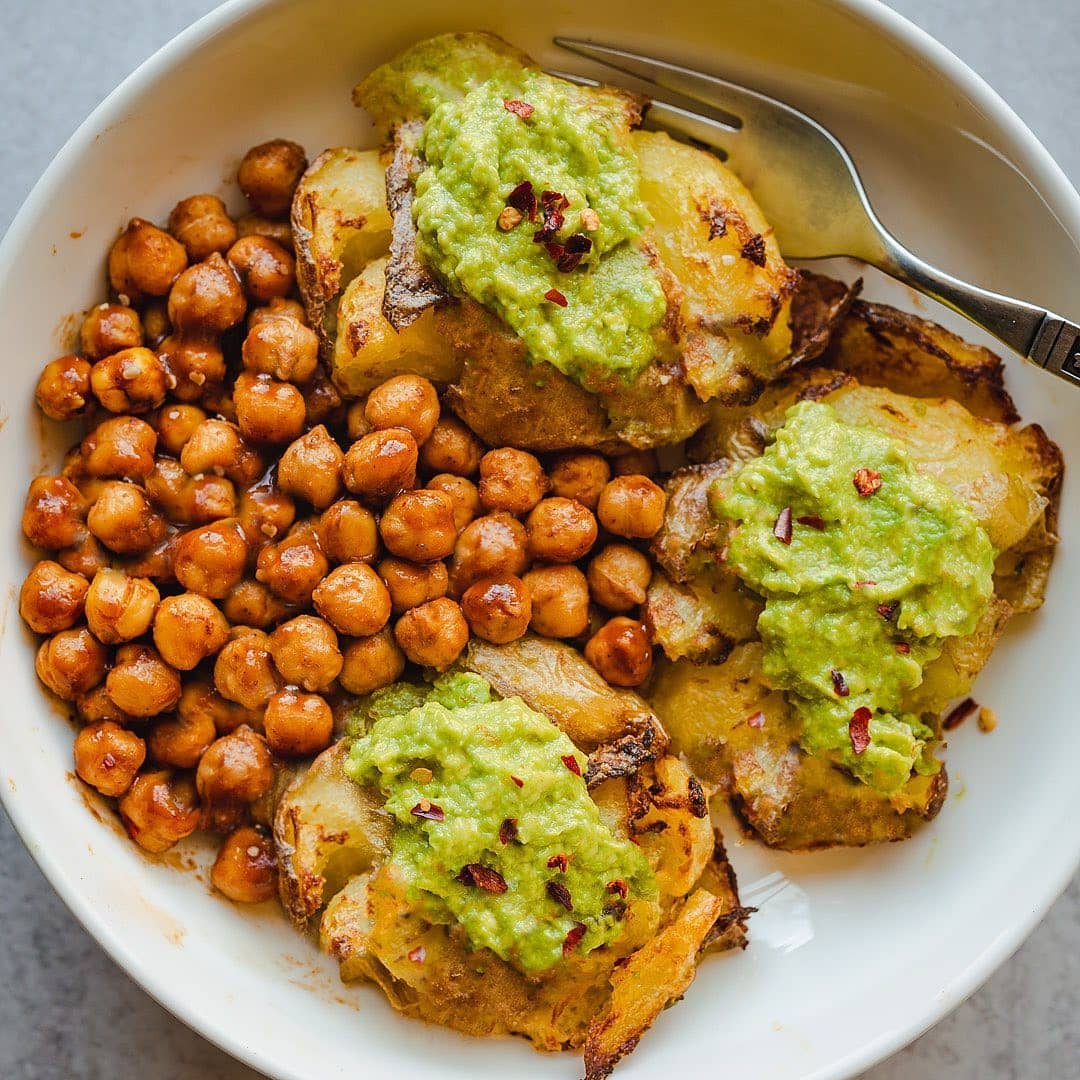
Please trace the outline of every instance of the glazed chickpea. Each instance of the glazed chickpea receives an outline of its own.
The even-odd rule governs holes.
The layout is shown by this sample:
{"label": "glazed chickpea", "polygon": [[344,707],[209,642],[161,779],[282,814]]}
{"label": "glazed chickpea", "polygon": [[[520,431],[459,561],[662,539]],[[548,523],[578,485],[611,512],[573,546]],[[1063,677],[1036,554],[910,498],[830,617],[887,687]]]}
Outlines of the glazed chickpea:
{"label": "glazed chickpea", "polygon": [[648,677],[652,667],[652,652],[645,630],[640,622],[624,616],[616,616],[601,627],[587,642],[584,649],[585,657],[605,680],[612,685],[627,687],[639,686]]}
{"label": "glazed chickpea", "polygon": [[587,573],[587,578],[593,599],[599,604],[612,611],[621,613],[629,611],[645,602],[647,591],[652,575],[652,567],[646,555],[627,544],[612,543],[605,546],[590,562]]}
{"label": "glazed chickpea", "polygon": [[319,524],[319,534],[320,544],[328,559],[335,563],[368,562],[376,557],[379,547],[378,525],[374,515],[355,500],[342,499],[334,503],[323,512]]}
{"label": "glazed chickpea", "polygon": [[20,615],[29,628],[37,633],[50,634],[72,627],[82,616],[89,583],[83,575],[66,571],[59,563],[41,559],[31,570],[21,587],[19,603]]}
{"label": "glazed chickpea", "polygon": [[86,533],[87,502],[77,488],[67,477],[57,476],[36,477],[29,486],[22,519],[22,530],[27,539],[36,546],[49,549],[68,548],[80,542]]}
{"label": "glazed chickpea", "polygon": [[323,423],[338,428],[344,420],[345,411],[343,398],[322,365],[318,365],[312,377],[301,389],[305,404],[305,422],[308,428]]}
{"label": "glazed chickpea", "polygon": [[145,483],[145,490],[151,501],[175,524],[201,524],[236,515],[236,496],[232,483],[223,477],[214,475],[197,477],[191,477],[175,459],[161,458]]}
{"label": "glazed chickpea", "polygon": [[333,716],[330,707],[324,698],[316,694],[302,693],[292,688],[287,688],[278,692],[268,703],[264,719],[265,735],[270,748],[280,756],[309,756],[320,752],[329,745],[333,735]]}
{"label": "glazed chickpea", "polygon": [[92,633],[104,644],[114,644],[131,640],[144,634],[153,622],[160,595],[154,583],[145,577],[131,577],[119,570],[103,569],[97,573],[90,584],[85,600],[86,619]]}
{"label": "glazed chickpea", "polygon": [[524,583],[532,598],[532,617],[530,623],[533,630],[542,635],[555,638],[570,638],[579,636],[587,629],[589,617],[587,583],[583,572],[571,565],[553,565],[534,568],[524,575]]}
{"label": "glazed chickpea", "polygon": [[237,423],[236,409],[232,394],[232,389],[219,384],[205,386],[200,399],[202,406],[217,419],[234,424]]}
{"label": "glazed chickpea", "polygon": [[347,563],[334,569],[315,587],[312,597],[315,608],[339,633],[354,637],[365,637],[376,633],[385,626],[390,616],[392,607],[390,594],[386,586],[373,569],[365,563]]}
{"label": "glazed chickpea", "polygon": [[44,414],[53,420],[62,421],[71,420],[82,414],[89,399],[91,365],[80,356],[68,355],[52,361],[44,367],[38,381],[35,393],[35,400]]}
{"label": "glazed chickpea", "polygon": [[195,785],[188,777],[172,775],[167,769],[139,774],[119,803],[119,812],[129,836],[141,847],[153,853],[162,853],[196,830],[199,823],[199,810]]}
{"label": "glazed chickpea", "polygon": [[663,524],[666,502],[666,496],[663,490],[646,476],[638,474],[617,476],[605,486],[599,501],[597,513],[602,526],[615,535],[631,538],[648,539],[657,533]]}
{"label": "glazed chickpea", "polygon": [[266,303],[272,299],[286,297],[295,283],[295,263],[292,255],[273,240],[263,236],[252,235],[237,240],[228,251],[226,257],[228,262],[238,277],[249,299],[257,303]]}
{"label": "glazed chickpea", "polygon": [[400,375],[390,379],[370,392],[365,405],[365,417],[374,430],[401,428],[409,430],[418,445],[422,445],[432,433],[440,418],[440,406],[437,392],[434,386],[428,379],[414,375]]}
{"label": "glazed chickpea", "polygon": [[107,550],[87,531],[82,540],[71,547],[60,550],[57,554],[57,562],[67,570],[89,579],[99,570],[109,565],[111,557]]}
{"label": "glazed chickpea", "polygon": [[255,214],[241,216],[237,221],[238,235],[242,237],[249,236],[263,236],[273,240],[286,249],[291,251],[294,246],[294,239],[289,220],[274,220]]}
{"label": "glazed chickpea", "polygon": [[216,336],[222,334],[242,320],[246,311],[247,303],[241,286],[233,270],[221,255],[215,252],[206,259],[189,267],[176,280],[169,292],[168,305],[168,316],[175,333],[182,337]]}
{"label": "glazed chickpea", "polygon": [[419,665],[444,671],[455,662],[468,643],[469,628],[459,605],[445,596],[409,610],[401,616],[394,628],[395,639],[409,660]]}
{"label": "glazed chickpea", "polygon": [[532,614],[531,598],[523,580],[513,576],[503,579],[485,578],[471,585],[462,596],[461,607],[472,633],[478,637],[496,644],[504,644],[521,637],[527,630]]}
{"label": "glazed chickpea", "polygon": [[162,585],[172,585],[176,581],[173,566],[174,551],[173,546],[176,534],[171,534],[139,556],[118,561],[121,569],[129,576],[148,578]]}
{"label": "glazed chickpea", "polygon": [[270,634],[268,645],[271,656],[278,671],[287,683],[297,685],[308,691],[320,691],[328,689],[340,673],[342,662],[337,636],[332,626],[323,619],[308,615],[301,615],[282,624]]}
{"label": "glazed chickpea", "polygon": [[76,736],[74,747],[75,772],[84,782],[95,788],[104,796],[120,797],[128,790],[146,758],[146,746],[142,738],[110,721],[104,721],[86,726]]}
{"label": "glazed chickpea", "polygon": [[433,477],[426,486],[432,490],[440,491],[449,496],[453,505],[455,526],[459,534],[480,512],[480,501],[477,487],[467,478],[446,473]]}
{"label": "glazed chickpea", "polygon": [[419,489],[405,492],[395,497],[385,509],[379,523],[380,534],[386,548],[394,555],[416,562],[428,562],[448,557],[454,549],[457,539],[457,533],[451,498],[443,492],[425,489]]}
{"label": "glazed chickpea", "polygon": [[236,484],[246,488],[261,477],[265,469],[265,464],[260,454],[245,441],[236,425],[219,419],[211,418],[201,422],[190,435],[180,454],[180,463],[191,476],[208,473],[227,477]]}
{"label": "glazed chickpea", "polygon": [[351,445],[346,454],[342,473],[345,486],[352,492],[370,500],[384,501],[405,490],[412,488],[415,483],[418,449],[411,432],[400,427],[367,433]]}
{"label": "glazed chickpea", "polygon": [[117,416],[105,420],[84,438],[79,449],[80,464],[88,476],[104,479],[144,480],[153,470],[155,462],[154,455],[157,443],[157,434],[149,424],[137,417]]}
{"label": "glazed chickpea", "polygon": [[294,523],[296,512],[295,505],[290,497],[274,487],[260,485],[245,492],[241,498],[239,517],[240,524],[249,544],[254,548],[260,546],[268,540],[274,540],[286,534]]}
{"label": "glazed chickpea", "polygon": [[168,321],[166,300],[158,299],[146,303],[142,309],[141,319],[144,337],[144,343],[153,348],[157,348],[168,334],[170,329]]}
{"label": "glazed chickpea", "polygon": [[202,755],[217,737],[217,730],[209,713],[204,710],[182,713],[154,722],[147,735],[147,745],[151,758],[155,761],[175,768],[190,769],[196,767]]}
{"label": "glazed chickpea", "polygon": [[236,519],[224,519],[194,528],[180,536],[175,543],[173,565],[176,578],[185,589],[213,599],[219,599],[227,595],[231,588],[243,578],[248,558],[248,548],[243,534]]}
{"label": "glazed chickpea", "polygon": [[258,555],[255,577],[289,604],[306,605],[311,602],[313,592],[328,573],[329,563],[319,546],[317,536],[313,530],[294,531],[279,542],[265,545]]}
{"label": "glazed chickpea", "polygon": [[248,316],[248,332],[252,330],[262,322],[279,318],[292,319],[306,327],[310,325],[302,303],[297,300],[277,297],[270,300],[267,304],[258,306],[251,309]]}
{"label": "glazed chickpea", "polygon": [[119,351],[96,362],[91,370],[91,387],[95,396],[104,408],[115,413],[146,413],[160,405],[176,380],[156,354],[143,346]]}
{"label": "glazed chickpea", "polygon": [[178,457],[193,434],[208,417],[200,407],[190,404],[168,405],[157,414],[155,426],[157,433],[159,446],[166,452]]}
{"label": "glazed chickpea", "polygon": [[391,598],[392,610],[396,614],[446,595],[448,588],[448,572],[445,563],[438,561],[420,565],[395,558],[385,558],[378,565],[378,573],[388,589]]}
{"label": "glazed chickpea", "polygon": [[282,217],[289,212],[294,192],[308,163],[303,148],[294,142],[282,139],[274,139],[251,148],[246,153],[238,169],[237,181],[241,190],[258,214],[271,218]]}
{"label": "glazed chickpea", "polygon": [[472,584],[481,578],[490,577],[502,578],[521,575],[527,564],[526,546],[527,538],[526,530],[515,518],[504,512],[498,512],[475,519],[463,530],[456,543],[450,565],[450,582],[452,595],[460,595]]}
{"label": "glazed chickpea", "polygon": [[610,465],[604,457],[593,453],[571,453],[560,456],[550,468],[551,491],[556,496],[576,500],[591,510],[596,510],[601,492],[612,476]]}
{"label": "glazed chickpea", "polygon": [[160,356],[167,365],[175,380],[172,392],[174,397],[182,401],[205,400],[213,388],[221,386],[227,372],[224,354],[219,344],[210,339],[169,336],[162,341],[158,350]]}
{"label": "glazed chickpea", "polygon": [[189,258],[195,263],[216,252],[225,253],[237,239],[238,231],[235,224],[228,215],[223,201],[213,194],[197,194],[184,199],[176,204],[169,216],[169,232],[183,244]]}
{"label": "glazed chickpea", "polygon": [[143,327],[137,312],[130,307],[118,304],[104,303],[92,309],[84,320],[80,329],[80,343],[82,354],[94,362],[117,352],[143,345]]}
{"label": "glazed chickpea", "polygon": [[284,618],[288,610],[287,606],[263,584],[253,579],[245,579],[235,585],[221,603],[224,616],[234,625],[245,625],[266,630]]}
{"label": "glazed chickpea", "polygon": [[482,505],[489,510],[502,510],[517,515],[526,513],[536,506],[549,487],[549,482],[538,459],[533,454],[507,447],[490,451],[483,456],[480,462],[479,494]]}
{"label": "glazed chickpea", "polygon": [[303,395],[293,384],[273,380],[267,376],[243,372],[236,379],[233,394],[239,428],[244,437],[260,443],[279,443],[291,441],[303,431],[306,415]]}
{"label": "glazed chickpea", "polygon": [[263,737],[245,725],[216,740],[203,755],[196,770],[196,787],[204,805],[204,821],[208,827],[219,831],[229,827],[241,816],[245,807],[265,794],[273,784],[274,774],[271,754]]}
{"label": "glazed chickpea", "polygon": [[146,551],[165,538],[166,524],[163,518],[153,510],[142,488],[124,481],[108,481],[87,515],[88,527],[95,537],[110,550],[122,555],[135,555]]}
{"label": "glazed chickpea", "polygon": [[447,473],[468,477],[475,475],[478,470],[483,452],[482,444],[468,428],[454,417],[445,416],[440,419],[424,444],[420,457],[422,465],[432,473]]}
{"label": "glazed chickpea", "polygon": [[529,554],[534,561],[565,563],[573,562],[585,556],[596,541],[598,530],[596,519],[587,507],[573,499],[561,497],[542,499],[530,513],[526,521]]}
{"label": "glazed chickpea", "polygon": [[326,509],[341,493],[341,474],[345,455],[323,425],[319,425],[292,442],[282,455],[278,463],[277,484],[282,490],[309,503],[317,509]]}
{"label": "glazed chickpea", "polygon": [[[262,709],[248,709],[221,696],[211,684],[198,679],[193,679],[186,682],[177,706],[176,715],[187,726],[179,730],[184,736],[189,753],[194,745],[194,735],[201,731],[211,731],[209,742],[214,740],[214,731],[219,735],[231,733],[244,723],[253,726],[261,725]],[[199,752],[199,757],[204,750],[204,746]]]}
{"label": "glazed chickpea", "polygon": [[187,255],[182,245],[167,233],[145,220],[134,217],[111,247],[108,259],[109,283],[125,304],[138,302],[148,296],[164,296],[187,265]]}
{"label": "glazed chickpea", "polygon": [[221,648],[229,638],[229,624],[219,609],[208,599],[196,593],[187,592],[168,597],[161,601],[153,620],[153,641],[165,661],[181,671],[189,671]]}
{"label": "glazed chickpea", "polygon": [[406,658],[395,640],[393,632],[389,626],[376,634],[349,642],[343,649],[343,667],[339,679],[340,686],[350,694],[363,695],[392,684],[400,678],[406,666]]}
{"label": "glazed chickpea", "polygon": [[249,632],[241,636],[234,636],[219,652],[214,667],[214,681],[217,692],[223,697],[248,709],[261,709],[279,688],[280,682],[271,658],[267,636],[259,632]]}
{"label": "glazed chickpea", "polygon": [[614,457],[611,462],[613,476],[640,475],[651,477],[659,473],[659,462],[655,451],[646,449],[629,451]]}
{"label": "glazed chickpea", "polygon": [[139,644],[124,644],[117,651],[114,664],[106,679],[106,689],[111,700],[124,711],[135,717],[151,717],[170,710],[180,701],[181,679],[177,671],[165,663],[155,649]]}
{"label": "glazed chickpea", "polygon": [[76,698],[75,705],[79,720],[85,724],[89,724],[110,721],[121,726],[127,726],[137,721],[137,718],[132,717],[115,705],[108,696],[107,690],[103,683]]}
{"label": "glazed chickpea", "polygon": [[367,419],[365,411],[366,407],[366,400],[358,400],[351,403],[347,410],[346,419],[347,434],[350,442],[354,442],[373,431],[373,427]]}
{"label": "glazed chickpea", "polygon": [[259,318],[250,328],[242,346],[243,366],[252,373],[269,375],[280,381],[302,384],[308,382],[315,373],[318,362],[318,338],[314,331],[292,315],[272,315]]}
{"label": "glazed chickpea", "polygon": [[233,831],[223,842],[211,870],[211,881],[215,888],[232,901],[240,903],[259,903],[272,899],[277,893],[277,880],[276,859],[272,839],[252,827],[246,826]]}
{"label": "glazed chickpea", "polygon": [[56,695],[66,701],[71,701],[97,686],[105,678],[108,653],[85,626],[60,631],[44,641],[36,653],[35,668],[39,679]]}

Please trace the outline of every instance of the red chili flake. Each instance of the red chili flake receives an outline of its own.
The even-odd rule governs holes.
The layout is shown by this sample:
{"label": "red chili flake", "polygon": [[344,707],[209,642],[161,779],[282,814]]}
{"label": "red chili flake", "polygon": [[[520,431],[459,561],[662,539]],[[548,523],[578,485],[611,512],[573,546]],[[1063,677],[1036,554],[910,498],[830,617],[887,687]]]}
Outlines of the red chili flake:
{"label": "red chili flake", "polygon": [[853,484],[858,493],[862,497],[870,496],[880,488],[882,483],[880,472],[867,468],[860,468],[853,474]]}
{"label": "red chili flake", "polygon": [[415,963],[424,963],[426,956],[426,948],[422,945],[420,945],[411,950],[407,955],[408,959]]}
{"label": "red chili flake", "polygon": [[411,809],[410,813],[414,816],[432,821],[441,822],[445,820],[445,814],[442,808],[426,799],[423,799]]}
{"label": "red chili flake", "polygon": [[528,217],[530,221],[536,221],[537,202],[531,181],[525,180],[517,185],[506,198],[506,203]]}
{"label": "red chili flake", "polygon": [[559,291],[553,288],[547,291],[544,295],[545,299],[563,308],[567,307],[567,298]]}
{"label": "red chili flake", "polygon": [[905,642],[900,642],[895,645],[896,652],[901,655],[906,655],[910,654],[911,648],[909,644]]}
{"label": "red chili flake", "polygon": [[628,893],[628,887],[626,882],[622,879],[616,879],[607,883],[605,887],[607,891],[617,893],[625,900]]}
{"label": "red chili flake", "polygon": [[573,911],[572,902],[570,893],[566,886],[557,881],[548,881],[546,884],[546,890],[550,898],[561,905],[568,911]]}
{"label": "red chili flake", "polygon": [[516,776],[510,774],[509,778],[517,787],[522,788],[524,783],[524,781]]}
{"label": "red chili flake", "polygon": [[758,711],[748,717],[746,722],[749,727],[759,729],[764,727],[766,718],[763,712]]}
{"label": "red chili flake", "polygon": [[876,609],[880,616],[887,621],[892,621],[899,607],[899,601],[894,601],[890,602],[878,604]]}
{"label": "red chili flake", "polygon": [[621,921],[624,917],[627,909],[627,904],[621,900],[616,900],[602,906],[602,915],[609,916]]}
{"label": "red chili flake", "polygon": [[773,528],[773,535],[785,545],[790,545],[792,538],[792,512],[790,507],[784,507],[779,513],[775,521]]}
{"label": "red chili flake", "polygon": [[855,710],[849,722],[849,735],[853,750],[857,754],[863,754],[870,744],[869,723],[872,716],[871,710],[864,706]]}
{"label": "red chili flake", "polygon": [[577,268],[583,257],[591,251],[593,241],[582,233],[576,233],[568,237],[565,243],[549,242],[545,246],[560,272],[568,273]]}
{"label": "red chili flake", "polygon": [[952,730],[958,727],[973,713],[978,709],[977,703],[970,697],[965,699],[952,709],[945,718],[942,725],[945,730]]}
{"label": "red chili flake", "polygon": [[567,197],[560,192],[549,190],[544,190],[541,195],[540,200],[543,206],[550,207],[556,211],[561,211],[567,209],[570,205]]}
{"label": "red chili flake", "polygon": [[796,518],[797,523],[814,529],[818,531],[823,531],[826,526],[824,519],[815,515],[806,515]]}
{"label": "red chili flake", "polygon": [[506,110],[516,115],[522,119],[528,119],[536,109],[533,105],[518,99],[504,99],[503,105]]}
{"label": "red chili flake", "polygon": [[571,930],[567,934],[563,943],[562,950],[564,956],[568,955],[579,945],[587,930],[586,925],[581,923],[575,923]]}
{"label": "red chili flake", "polygon": [[499,872],[481,864],[465,864],[455,879],[467,886],[476,886],[488,892],[495,894],[504,894],[508,888],[505,880]]}
{"label": "red chili flake", "polygon": [[831,669],[831,675],[832,681],[836,694],[840,697],[848,697],[850,692],[844,676],[842,672],[836,669]]}
{"label": "red chili flake", "polygon": [[512,841],[517,839],[518,833],[517,818],[507,818],[502,822],[499,832],[499,839],[501,844],[505,845]]}
{"label": "red chili flake", "polygon": [[577,776],[581,776],[581,769],[576,757],[572,754],[568,754],[561,757],[562,762],[566,768]]}
{"label": "red chili flake", "polygon": [[557,192],[546,190],[541,193],[540,201],[542,205],[543,213],[542,227],[534,233],[533,241],[537,243],[546,243],[554,239],[555,235],[562,227],[565,221],[563,212],[569,205],[569,201],[565,196]]}
{"label": "red chili flake", "polygon": [[853,583],[853,588],[859,588],[872,587],[876,585],[876,581],[867,579],[868,580],[860,580]]}
{"label": "red chili flake", "polygon": [[561,872],[565,873],[568,866],[568,857],[564,854],[560,853],[550,857],[547,861],[547,868],[557,869]]}

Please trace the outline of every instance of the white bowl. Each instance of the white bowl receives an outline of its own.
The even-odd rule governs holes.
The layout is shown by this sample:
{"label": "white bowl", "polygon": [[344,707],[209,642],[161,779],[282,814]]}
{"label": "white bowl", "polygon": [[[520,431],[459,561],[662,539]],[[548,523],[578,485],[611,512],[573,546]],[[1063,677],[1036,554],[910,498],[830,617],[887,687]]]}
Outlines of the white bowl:
{"label": "white bowl", "polygon": [[[571,1077],[580,1067],[571,1056],[537,1056],[520,1041],[474,1041],[397,1017],[373,989],[343,987],[332,965],[270,908],[245,912],[212,895],[199,874],[179,872],[180,857],[146,859],[104,816],[96,821],[70,772],[72,731],[46,703],[33,675],[31,643],[12,602],[32,555],[19,539],[17,517],[30,476],[55,460],[31,404],[40,365],[70,345],[71,317],[103,296],[105,252],[118,227],[134,213],[162,221],[179,197],[208,189],[238,199],[229,182],[239,155],[251,144],[279,134],[301,140],[312,155],[326,145],[369,142],[371,130],[348,101],[354,79],[413,40],[447,29],[493,29],[551,64],[574,66],[548,44],[554,32],[611,41],[716,70],[784,96],[829,123],[853,150],[884,220],[926,257],[988,286],[1030,298],[1075,318],[1080,199],[1034,137],[994,93],[950,53],[880,4],[867,0],[736,0],[712,7],[689,0],[595,0],[587,4],[518,5],[418,0],[404,6],[236,0],[204,18],[142,66],[79,129],[37,185],[0,248],[0,323],[4,328],[0,493],[10,512],[0,551],[6,633],[0,641],[0,676],[7,700],[1,792],[14,823],[53,886],[112,956],[168,1009],[226,1050],[276,1077]],[[1045,608],[1010,631],[976,690],[998,710],[1001,727],[985,736],[970,723],[950,741],[953,793],[938,820],[906,845],[805,856],[777,855],[728,834],[745,893],[762,901],[746,953],[707,960],[683,1004],[664,1014],[618,1074],[628,1080],[721,1063],[757,1078],[849,1076],[897,1049],[958,1004],[1016,948],[1068,881],[1080,853],[1080,818],[1073,805],[1080,743],[1071,641],[1080,586],[1080,513],[1066,496],[1060,550]],[[1008,376],[1025,417],[1043,422],[1071,460],[1080,460],[1077,392],[1010,358]],[[911,305],[911,297],[874,278],[870,294]]]}

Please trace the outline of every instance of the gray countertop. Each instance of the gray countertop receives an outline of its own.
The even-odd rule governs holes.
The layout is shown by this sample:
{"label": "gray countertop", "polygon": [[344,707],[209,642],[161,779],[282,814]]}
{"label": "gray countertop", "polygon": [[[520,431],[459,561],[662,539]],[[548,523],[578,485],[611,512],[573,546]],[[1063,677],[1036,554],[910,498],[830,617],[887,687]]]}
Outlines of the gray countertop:
{"label": "gray countertop", "polygon": [[[50,889],[0,811],[0,1076],[6,1080],[88,1080],[144,1075],[169,1080],[258,1078],[168,1015],[123,974],[81,928]],[[0,0],[0,23],[4,28],[0,74],[0,175],[8,177],[0,190],[0,231],[4,231],[31,186],[76,125],[123,76],[178,31],[214,6],[213,0],[177,0],[139,4],[108,0]],[[1080,884],[1075,881],[1030,939],[978,993],[917,1042],[865,1075],[872,1080],[915,1080],[930,1076],[959,1080],[1069,1080],[1080,1076]],[[1080,180],[1080,142],[1076,117],[1080,93],[1080,17],[1075,0],[1030,0],[1020,5],[998,0],[894,0],[891,5],[936,36],[982,74],[1013,105],[1075,181]]]}

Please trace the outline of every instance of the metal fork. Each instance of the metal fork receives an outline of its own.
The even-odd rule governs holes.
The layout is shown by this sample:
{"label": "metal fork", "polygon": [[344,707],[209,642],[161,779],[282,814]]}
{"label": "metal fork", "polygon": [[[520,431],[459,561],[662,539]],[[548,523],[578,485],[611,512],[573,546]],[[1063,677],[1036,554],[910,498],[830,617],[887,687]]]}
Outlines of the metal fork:
{"label": "metal fork", "polygon": [[[1080,386],[1080,326],[1041,307],[974,286],[935,268],[902,245],[876,216],[852,159],[838,139],[818,122],[788,104],[711,75],[613,47],[556,36],[557,46],[620,71],[647,85],[651,103],[648,121],[717,149],[752,192],[773,227],[785,258],[803,260],[842,256],[856,257],[940,302],[982,327],[1017,353],[1052,373]],[[596,81],[561,72],[557,73],[574,81],[596,85]],[[654,95],[653,88],[666,91],[663,97]]]}

